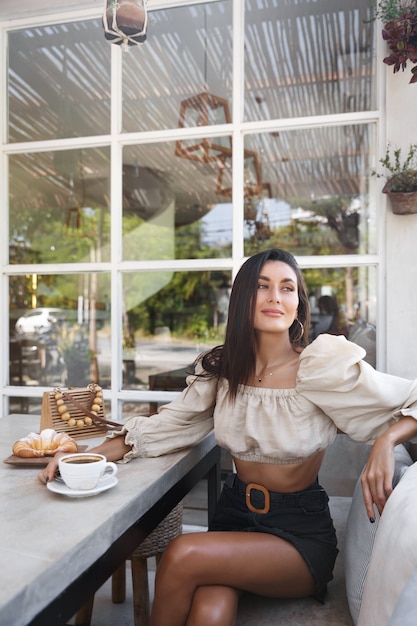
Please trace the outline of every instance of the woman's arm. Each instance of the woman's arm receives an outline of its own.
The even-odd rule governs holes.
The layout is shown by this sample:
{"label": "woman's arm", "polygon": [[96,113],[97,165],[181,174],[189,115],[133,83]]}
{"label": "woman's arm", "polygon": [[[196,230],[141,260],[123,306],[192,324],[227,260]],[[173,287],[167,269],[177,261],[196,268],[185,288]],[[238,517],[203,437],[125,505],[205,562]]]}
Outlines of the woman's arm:
{"label": "woman's arm", "polygon": [[[131,446],[127,445],[124,437],[117,437],[113,439],[107,439],[100,444],[88,450],[90,452],[94,452],[105,455],[108,461],[116,461],[122,459],[126,453],[131,450]],[[49,481],[54,479],[56,471],[57,471],[59,458],[62,454],[54,456],[49,463],[38,475],[39,480],[45,484]]]}
{"label": "woman's arm", "polygon": [[374,504],[381,513],[392,490],[392,480],[394,472],[394,446],[415,437],[417,433],[417,379],[411,380],[377,371],[363,360],[365,353],[363,349],[339,336],[321,335],[300,354],[300,366],[298,374],[298,389],[301,394],[321,409],[333,422],[338,429],[356,441],[374,443],[362,477],[362,486],[365,505],[369,518],[374,519]]}
{"label": "woman's arm", "polygon": [[394,450],[395,446],[408,440],[417,434],[417,420],[412,417],[402,417],[384,433],[377,438],[374,443],[372,449],[361,478],[364,502],[370,522],[374,520],[374,512],[373,505],[377,507],[379,513],[381,514],[388,498],[392,491],[392,482],[394,471]]}

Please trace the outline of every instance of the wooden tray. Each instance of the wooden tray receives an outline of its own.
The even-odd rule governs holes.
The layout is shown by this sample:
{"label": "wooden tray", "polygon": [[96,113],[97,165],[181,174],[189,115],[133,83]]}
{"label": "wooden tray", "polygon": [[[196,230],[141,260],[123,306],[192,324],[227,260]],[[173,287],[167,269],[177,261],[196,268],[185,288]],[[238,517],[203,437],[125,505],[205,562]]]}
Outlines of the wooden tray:
{"label": "wooden tray", "polygon": [[[12,455],[3,460],[3,462],[8,464],[20,466],[34,466],[41,467],[46,466],[53,457],[54,456],[35,457],[31,457],[27,458],[23,457],[19,457],[15,455]],[[88,449],[88,445],[78,445],[78,452],[83,452]]]}

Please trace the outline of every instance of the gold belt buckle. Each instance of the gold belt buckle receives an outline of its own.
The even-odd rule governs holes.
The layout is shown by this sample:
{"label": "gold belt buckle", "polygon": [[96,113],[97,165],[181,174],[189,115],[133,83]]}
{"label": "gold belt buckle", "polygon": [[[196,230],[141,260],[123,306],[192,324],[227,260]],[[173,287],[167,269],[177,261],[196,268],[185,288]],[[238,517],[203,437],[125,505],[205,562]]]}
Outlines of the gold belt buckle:
{"label": "gold belt buckle", "polygon": [[[255,483],[251,483],[246,486],[246,490],[245,495],[247,508],[251,511],[255,513],[262,514],[267,514],[270,510],[270,493],[266,488],[261,485]],[[259,509],[253,506],[251,499],[251,491],[254,489],[263,493],[264,497],[264,507]]]}

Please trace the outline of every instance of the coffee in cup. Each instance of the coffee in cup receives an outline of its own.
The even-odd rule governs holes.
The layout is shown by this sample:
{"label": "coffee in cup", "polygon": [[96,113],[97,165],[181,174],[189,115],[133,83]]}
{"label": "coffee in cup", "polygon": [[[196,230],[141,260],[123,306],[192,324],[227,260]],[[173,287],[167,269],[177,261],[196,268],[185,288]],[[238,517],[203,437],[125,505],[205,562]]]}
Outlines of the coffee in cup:
{"label": "coffee in cup", "polygon": [[70,489],[79,490],[85,490],[94,489],[97,485],[102,477],[113,476],[117,475],[117,465],[112,462],[108,462],[105,456],[100,454],[86,452],[84,453],[75,453],[67,454],[59,458],[59,471],[62,479]]}

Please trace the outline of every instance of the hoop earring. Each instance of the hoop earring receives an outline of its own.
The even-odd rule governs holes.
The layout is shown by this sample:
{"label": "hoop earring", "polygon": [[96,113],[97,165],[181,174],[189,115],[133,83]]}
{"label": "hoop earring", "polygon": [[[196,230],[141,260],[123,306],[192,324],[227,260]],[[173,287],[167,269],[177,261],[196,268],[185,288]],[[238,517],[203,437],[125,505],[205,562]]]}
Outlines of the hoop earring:
{"label": "hoop earring", "polygon": [[293,337],[292,341],[295,342],[299,341],[303,336],[304,332],[304,327],[300,320],[297,317],[294,321],[298,322],[299,326],[299,334],[295,337]]}

